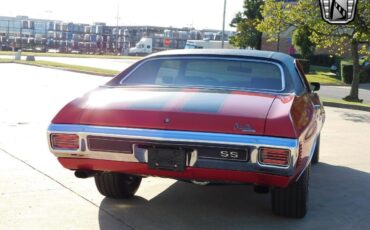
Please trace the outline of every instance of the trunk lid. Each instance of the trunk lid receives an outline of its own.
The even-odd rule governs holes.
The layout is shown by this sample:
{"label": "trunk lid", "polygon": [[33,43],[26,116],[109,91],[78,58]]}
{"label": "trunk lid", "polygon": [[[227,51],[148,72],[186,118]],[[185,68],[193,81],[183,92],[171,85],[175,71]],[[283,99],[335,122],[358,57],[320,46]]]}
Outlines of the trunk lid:
{"label": "trunk lid", "polygon": [[99,88],[86,96],[79,105],[82,110],[78,123],[82,124],[103,126],[158,129],[193,131],[260,135],[264,135],[266,117],[276,96],[269,94],[255,93],[236,91],[205,90],[193,89],[182,89],[122,88]]}

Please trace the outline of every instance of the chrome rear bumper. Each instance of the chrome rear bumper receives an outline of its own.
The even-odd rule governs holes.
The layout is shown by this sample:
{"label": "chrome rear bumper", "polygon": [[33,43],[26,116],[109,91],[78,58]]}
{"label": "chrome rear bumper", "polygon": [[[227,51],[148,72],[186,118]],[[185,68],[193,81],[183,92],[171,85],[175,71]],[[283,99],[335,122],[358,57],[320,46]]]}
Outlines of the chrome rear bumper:
{"label": "chrome rear bumper", "polygon": [[[206,159],[198,157],[196,149],[192,152],[187,162],[189,167],[232,170],[269,173],[278,175],[289,176],[293,176],[299,153],[299,143],[297,139],[282,138],[261,136],[228,134],[200,132],[146,129],[106,127],[98,126],[59,124],[51,124],[48,129],[48,140],[50,151],[56,156],[60,158],[76,158],[106,160],[114,161],[129,162],[148,163],[147,151],[134,145],[132,147],[132,151],[125,153],[98,151],[92,151],[89,147],[87,143],[89,136],[94,136],[118,138],[122,138],[130,140],[137,140],[160,143],[165,143],[166,145],[189,146],[200,146],[204,145],[221,146],[234,146],[240,148],[249,148],[249,160],[245,162],[237,162],[224,160]],[[261,164],[258,160],[258,151],[260,147],[269,147],[286,149],[290,150],[289,166],[285,167]],[[55,133],[76,134],[80,137],[80,146],[78,150],[53,149],[51,145],[51,134],[57,134]]]}

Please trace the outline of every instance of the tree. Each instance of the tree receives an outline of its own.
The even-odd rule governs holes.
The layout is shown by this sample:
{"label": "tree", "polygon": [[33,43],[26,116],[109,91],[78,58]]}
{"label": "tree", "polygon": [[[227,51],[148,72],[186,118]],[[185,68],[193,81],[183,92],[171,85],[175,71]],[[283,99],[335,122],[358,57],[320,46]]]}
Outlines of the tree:
{"label": "tree", "polygon": [[309,39],[315,44],[317,48],[330,48],[338,54],[343,54],[347,46],[351,53],[351,57],[353,61],[353,81],[352,81],[350,94],[343,99],[353,101],[361,101],[358,96],[359,90],[359,74],[360,70],[359,61],[359,47],[361,44],[368,45],[370,42],[370,0],[358,0],[356,15],[353,21],[344,25],[335,25],[329,24],[322,19],[320,11],[319,1],[315,0],[300,0],[295,4],[283,4],[284,8],[283,12],[281,12],[283,21],[277,16],[273,9],[280,9],[282,2],[277,2],[273,0],[266,0],[262,14],[264,18],[259,27],[257,27],[270,36],[274,36],[274,29],[267,28],[269,21],[271,27],[282,24],[281,25],[286,28],[292,26],[298,28],[307,27],[310,33]]}
{"label": "tree", "polygon": [[297,28],[293,33],[292,40],[293,45],[299,50],[303,58],[308,59],[314,54],[315,46],[313,42],[309,38],[311,34],[307,26],[302,26],[301,28]]}
{"label": "tree", "polygon": [[257,28],[260,32],[265,32],[268,37],[267,41],[277,41],[277,51],[280,51],[280,34],[285,31],[289,27],[288,18],[288,11],[285,9],[291,5],[287,5],[283,2],[272,0],[266,0],[264,5],[262,7],[262,12],[261,12],[263,19],[258,23]]}
{"label": "tree", "polygon": [[262,16],[260,11],[260,7],[264,4],[264,0],[244,0],[244,11],[237,13],[235,17],[231,23],[230,26],[237,28],[237,33],[230,38],[230,43],[235,46],[241,48],[246,48],[250,47],[254,49],[261,49],[262,33],[256,29],[257,24],[259,20],[262,20]]}

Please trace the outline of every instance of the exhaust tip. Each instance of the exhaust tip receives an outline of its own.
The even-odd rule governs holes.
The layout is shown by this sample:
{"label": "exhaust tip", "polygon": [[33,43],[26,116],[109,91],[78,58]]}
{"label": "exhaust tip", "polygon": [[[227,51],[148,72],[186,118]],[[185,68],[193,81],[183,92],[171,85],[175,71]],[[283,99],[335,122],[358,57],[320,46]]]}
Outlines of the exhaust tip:
{"label": "exhaust tip", "polygon": [[191,180],[192,183],[198,185],[205,186],[210,184],[210,182],[208,181],[201,181]]}
{"label": "exhaust tip", "polygon": [[77,178],[84,179],[91,177],[92,177],[97,173],[93,171],[83,170],[76,170],[74,173],[74,174]]}

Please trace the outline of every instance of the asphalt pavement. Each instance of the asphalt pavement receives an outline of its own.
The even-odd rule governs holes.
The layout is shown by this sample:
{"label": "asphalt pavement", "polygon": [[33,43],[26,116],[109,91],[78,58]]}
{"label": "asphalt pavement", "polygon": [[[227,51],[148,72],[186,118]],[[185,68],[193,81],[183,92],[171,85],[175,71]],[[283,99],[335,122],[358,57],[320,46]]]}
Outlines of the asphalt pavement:
{"label": "asphalt pavement", "polygon": [[136,196],[131,201],[106,199],[97,192],[92,178],[84,180],[75,178],[72,172],[61,167],[54,156],[48,150],[46,139],[46,129],[54,114],[70,100],[107,81],[107,78],[36,67],[12,64],[0,64],[0,153],[0,229],[155,229],[346,229],[368,229],[370,225],[370,192],[370,156],[369,151],[370,113],[358,111],[333,108],[326,108],[327,118],[321,137],[321,162],[312,168],[310,187],[309,212],[304,219],[299,220],[276,217],[271,213],[269,195],[255,194],[251,186],[233,185],[198,186],[169,179],[153,178],[145,178]]}

